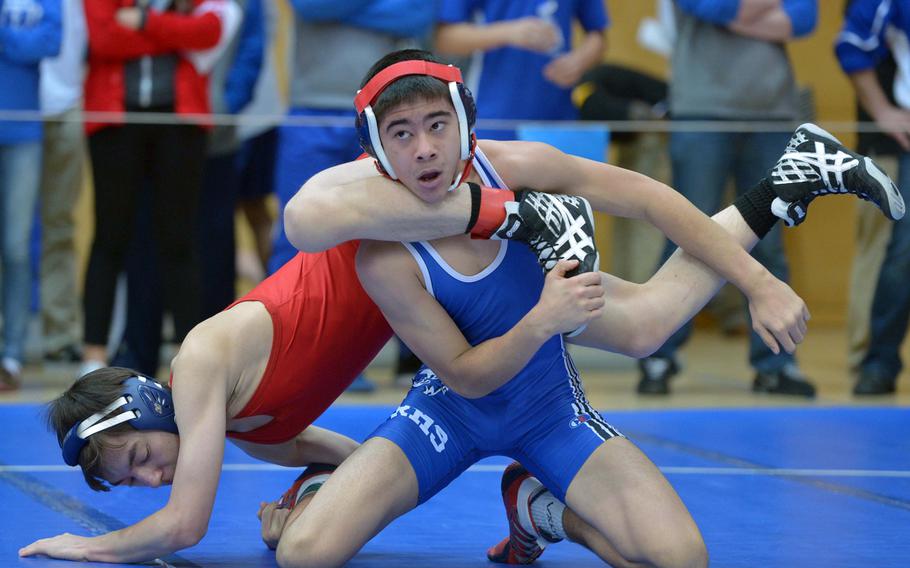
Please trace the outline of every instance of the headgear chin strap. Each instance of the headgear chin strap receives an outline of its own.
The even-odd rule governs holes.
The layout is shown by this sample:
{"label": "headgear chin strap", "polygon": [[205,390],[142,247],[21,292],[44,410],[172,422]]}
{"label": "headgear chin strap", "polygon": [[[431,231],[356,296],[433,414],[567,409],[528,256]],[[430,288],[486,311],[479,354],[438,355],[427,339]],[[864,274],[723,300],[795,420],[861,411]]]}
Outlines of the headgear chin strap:
{"label": "headgear chin strap", "polygon": [[[78,465],[80,452],[86,444],[88,437],[127,421],[137,430],[159,430],[177,434],[178,431],[174,416],[174,408],[171,393],[155,381],[141,376],[131,376],[123,382],[121,396],[99,412],[73,426],[64,438],[61,447],[64,460],[70,466]],[[109,418],[105,419],[109,414],[122,407],[123,411]]]}
{"label": "headgear chin strap", "polygon": [[375,75],[355,96],[354,103],[357,114],[357,126],[362,148],[377,160],[384,173],[394,180],[398,178],[382,146],[378,123],[372,106],[387,87],[402,77],[414,75],[430,76],[446,83],[458,121],[460,137],[460,161],[469,161],[465,168],[453,181],[450,191],[459,185],[469,169],[473,156],[475,141],[473,131],[476,118],[476,107],[472,95],[463,82],[460,70],[456,67],[422,60],[409,60],[399,62],[387,67]]}

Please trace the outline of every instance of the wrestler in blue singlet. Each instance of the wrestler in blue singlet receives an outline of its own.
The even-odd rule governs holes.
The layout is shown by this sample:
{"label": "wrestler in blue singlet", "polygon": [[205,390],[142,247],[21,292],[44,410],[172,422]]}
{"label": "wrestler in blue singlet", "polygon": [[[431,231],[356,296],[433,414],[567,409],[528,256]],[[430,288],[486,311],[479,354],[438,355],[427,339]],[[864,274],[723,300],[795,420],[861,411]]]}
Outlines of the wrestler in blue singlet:
{"label": "wrestler in blue singlet", "polygon": [[[483,398],[468,399],[447,388],[432,370],[425,367],[418,372],[405,399],[391,417],[371,435],[389,439],[403,450],[417,474],[420,503],[426,501],[479,459],[492,455],[505,455],[520,462],[563,502],[570,483],[592,452],[607,439],[620,435],[587,402],[578,374],[559,334],[549,339],[513,379]],[[499,253],[489,266],[472,277],[457,273],[428,242],[405,243],[422,272],[426,288],[447,312],[472,346],[507,333],[539,300],[545,278],[532,251],[521,243],[501,240]],[[488,187],[506,188],[482,152],[478,148],[473,166]]]}

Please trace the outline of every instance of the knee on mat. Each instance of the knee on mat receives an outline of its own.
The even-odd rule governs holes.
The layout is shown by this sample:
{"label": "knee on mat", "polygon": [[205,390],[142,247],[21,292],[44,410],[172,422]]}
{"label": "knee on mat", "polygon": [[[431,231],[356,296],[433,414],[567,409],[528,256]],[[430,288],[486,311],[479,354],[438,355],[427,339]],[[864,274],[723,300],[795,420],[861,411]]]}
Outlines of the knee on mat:
{"label": "knee on mat", "polygon": [[348,558],[343,551],[334,549],[328,541],[332,539],[320,538],[319,534],[286,534],[282,536],[276,551],[276,561],[281,568],[323,568],[342,565]]}

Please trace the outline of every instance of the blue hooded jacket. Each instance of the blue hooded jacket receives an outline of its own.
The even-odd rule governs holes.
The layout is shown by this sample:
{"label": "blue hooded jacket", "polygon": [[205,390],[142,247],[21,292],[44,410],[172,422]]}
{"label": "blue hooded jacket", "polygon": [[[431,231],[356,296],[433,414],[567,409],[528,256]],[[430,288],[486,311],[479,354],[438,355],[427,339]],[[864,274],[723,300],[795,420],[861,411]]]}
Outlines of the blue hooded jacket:
{"label": "blue hooded jacket", "polygon": [[[0,111],[39,111],[39,63],[41,59],[57,55],[60,49],[62,30],[60,0],[0,0]],[[0,123],[0,144],[9,144],[29,142],[39,140],[42,134],[41,122],[6,121]]]}

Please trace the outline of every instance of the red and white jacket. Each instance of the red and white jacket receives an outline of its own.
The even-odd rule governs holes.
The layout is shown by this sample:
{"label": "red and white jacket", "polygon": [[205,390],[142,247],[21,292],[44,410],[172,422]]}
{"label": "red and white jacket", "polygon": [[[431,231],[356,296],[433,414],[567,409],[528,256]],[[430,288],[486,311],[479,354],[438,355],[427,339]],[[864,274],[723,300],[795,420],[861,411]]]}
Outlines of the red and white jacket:
{"label": "red and white jacket", "polygon": [[[135,6],[135,0],[85,0],[85,13],[88,30],[88,72],[85,83],[85,111],[121,112],[125,111],[125,63],[143,56],[178,52],[179,60],[174,80],[175,98],[175,113],[180,114],[205,114],[210,113],[207,76],[199,72],[185,55],[186,51],[200,51],[215,48],[221,39],[222,22],[216,11],[198,10],[204,0],[191,0],[194,10],[191,14],[149,11],[144,28],[140,32],[128,29],[116,23],[115,14],[119,8]],[[86,132],[90,134],[112,124],[108,123],[86,122]],[[205,4],[220,3],[226,0],[205,0]]]}

